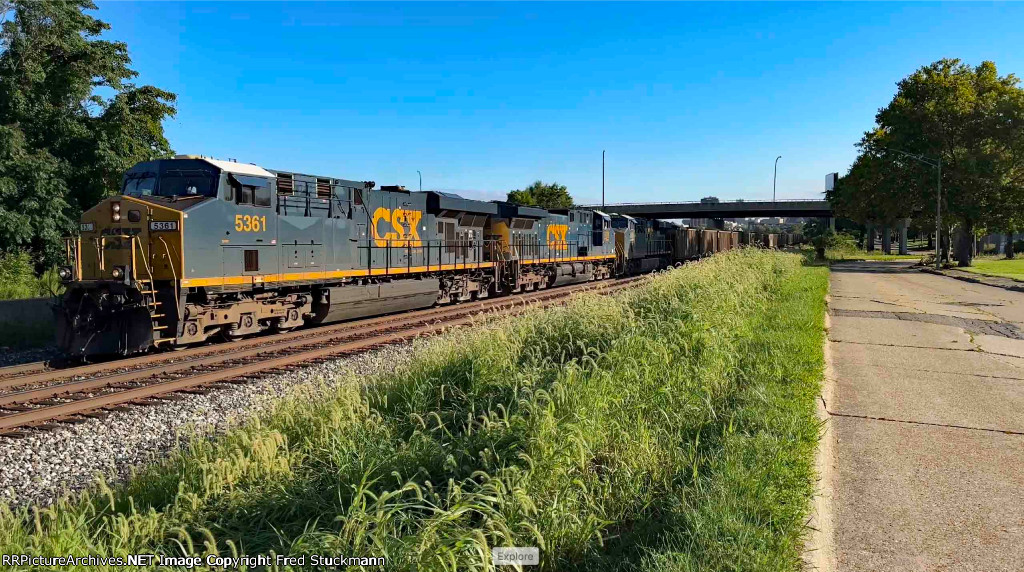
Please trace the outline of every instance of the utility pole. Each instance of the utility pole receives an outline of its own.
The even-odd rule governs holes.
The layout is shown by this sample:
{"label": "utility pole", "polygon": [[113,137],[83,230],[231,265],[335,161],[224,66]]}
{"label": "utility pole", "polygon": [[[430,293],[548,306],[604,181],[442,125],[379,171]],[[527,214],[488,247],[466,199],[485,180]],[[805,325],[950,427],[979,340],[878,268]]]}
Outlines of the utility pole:
{"label": "utility pole", "polygon": [[936,240],[935,245],[936,249],[935,258],[936,270],[941,269],[941,261],[940,257],[941,251],[941,196],[942,188],[941,153],[938,157],[936,165],[938,178],[937,187],[936,223]]}
{"label": "utility pole", "polygon": [[605,150],[602,150],[602,211],[606,210],[605,209]]}
{"label": "utility pole", "polygon": [[782,156],[781,155],[776,158],[773,176],[773,203],[777,202],[776,201],[776,189],[777,169],[777,165],[779,160]]}
{"label": "utility pole", "polygon": [[419,176],[419,191],[422,192],[422,175],[420,171],[418,169],[417,172]]}

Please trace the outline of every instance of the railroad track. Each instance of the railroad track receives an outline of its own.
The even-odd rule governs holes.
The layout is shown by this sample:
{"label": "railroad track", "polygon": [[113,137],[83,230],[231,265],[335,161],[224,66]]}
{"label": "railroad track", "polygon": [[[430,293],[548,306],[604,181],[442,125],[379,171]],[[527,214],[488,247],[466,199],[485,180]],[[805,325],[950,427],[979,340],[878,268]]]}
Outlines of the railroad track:
{"label": "railroad track", "polygon": [[483,300],[361,320],[177,351],[152,354],[103,363],[60,368],[41,362],[0,369],[0,436],[23,437],[27,428],[44,429],[106,415],[110,411],[136,405],[149,405],[180,398],[182,393],[203,393],[233,384],[242,383],[349,355],[434,334],[487,317],[520,313],[526,309],[563,303],[574,293],[589,291],[609,293],[633,286],[639,278],[579,284],[514,296]]}

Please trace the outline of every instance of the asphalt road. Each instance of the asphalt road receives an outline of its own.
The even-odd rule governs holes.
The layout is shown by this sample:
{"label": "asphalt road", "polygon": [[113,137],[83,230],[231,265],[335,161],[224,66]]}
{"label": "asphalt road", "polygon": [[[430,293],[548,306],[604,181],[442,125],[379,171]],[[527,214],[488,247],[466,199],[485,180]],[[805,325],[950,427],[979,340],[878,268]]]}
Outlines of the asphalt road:
{"label": "asphalt road", "polygon": [[829,422],[827,494],[831,496],[831,536],[835,568],[842,571],[987,571],[1024,569],[1024,294],[924,273],[909,268],[909,263],[842,263],[832,267],[829,342],[831,390],[824,393]]}

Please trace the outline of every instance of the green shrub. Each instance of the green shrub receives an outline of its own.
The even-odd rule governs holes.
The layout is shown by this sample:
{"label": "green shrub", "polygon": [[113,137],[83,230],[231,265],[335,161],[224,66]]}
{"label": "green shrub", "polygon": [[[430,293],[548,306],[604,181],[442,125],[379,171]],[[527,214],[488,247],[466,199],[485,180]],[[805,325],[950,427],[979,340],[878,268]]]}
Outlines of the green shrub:
{"label": "green shrub", "polygon": [[39,296],[58,296],[63,293],[65,289],[63,283],[58,275],[58,268],[54,266],[47,269],[38,279]]}
{"label": "green shrub", "polygon": [[37,277],[30,255],[24,251],[5,254],[0,254],[0,300],[20,299],[58,295],[63,291],[63,286],[58,276],[56,267],[51,268],[44,272],[42,276]]}
{"label": "green shrub", "polygon": [[827,244],[827,248],[838,251],[856,251],[860,249],[858,240],[853,236],[849,234],[840,232],[842,233],[835,233],[830,236]]}
{"label": "green shrub", "polygon": [[10,299],[31,298],[39,295],[39,282],[35,274],[32,262],[28,253],[19,252],[4,255],[0,255],[0,299],[5,300]]}

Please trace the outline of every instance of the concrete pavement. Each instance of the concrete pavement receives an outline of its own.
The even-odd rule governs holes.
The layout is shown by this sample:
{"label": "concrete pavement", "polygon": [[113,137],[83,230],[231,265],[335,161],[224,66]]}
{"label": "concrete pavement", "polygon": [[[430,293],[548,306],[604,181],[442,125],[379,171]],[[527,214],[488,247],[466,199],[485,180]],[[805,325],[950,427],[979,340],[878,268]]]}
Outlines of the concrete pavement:
{"label": "concrete pavement", "polygon": [[844,571],[988,571],[1024,569],[1024,294],[920,272],[903,263],[860,262],[833,265],[831,283],[828,383],[822,397],[829,421],[823,445],[823,489],[829,515],[823,554],[829,553],[833,569]]}

